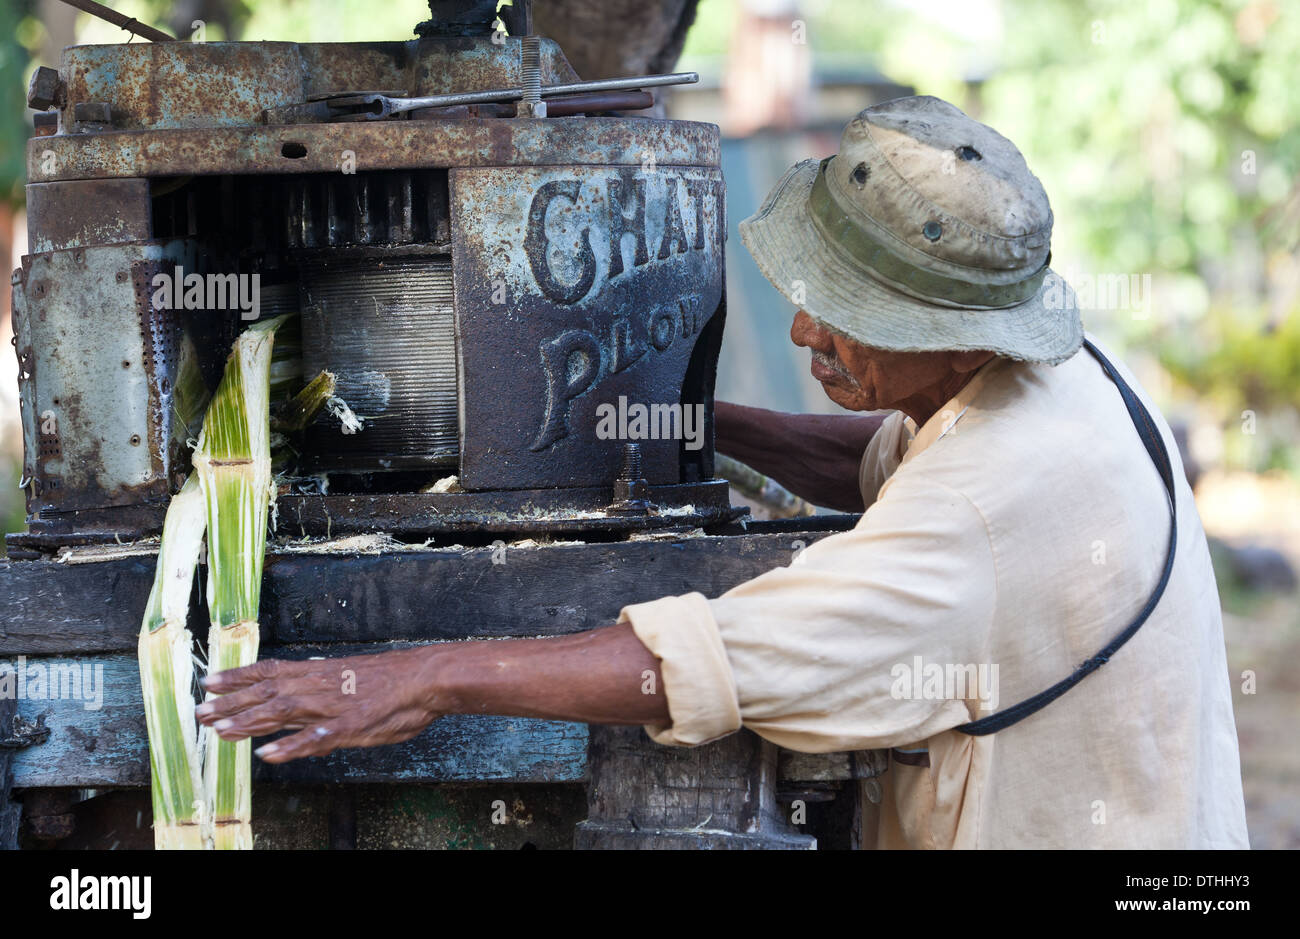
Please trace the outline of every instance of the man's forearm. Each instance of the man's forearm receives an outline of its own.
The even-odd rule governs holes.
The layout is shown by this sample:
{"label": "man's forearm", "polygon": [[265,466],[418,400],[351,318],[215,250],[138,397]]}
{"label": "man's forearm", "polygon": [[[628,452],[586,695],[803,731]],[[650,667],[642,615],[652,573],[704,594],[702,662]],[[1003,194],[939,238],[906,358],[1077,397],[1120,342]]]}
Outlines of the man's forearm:
{"label": "man's forearm", "polygon": [[843,511],[862,511],[863,505],[858,483],[858,469],[867,444],[884,419],[884,415],[831,415],[791,414],[718,401],[715,410],[715,445],[718,451],[742,462],[783,485],[792,492],[814,504]]}
{"label": "man's forearm", "polygon": [[669,715],[657,659],[636,636],[630,625],[624,624],[553,639],[471,641],[430,647],[432,688],[449,713],[494,714],[608,724],[668,723]]}
{"label": "man's forearm", "polygon": [[334,659],[287,662],[267,659],[242,668],[210,674],[202,683],[214,696],[196,709],[197,718],[227,741],[266,735],[286,728],[300,732],[259,747],[258,755],[269,763],[323,755],[340,748],[385,745],[411,739],[431,721],[450,713],[491,714],[610,724],[666,724],[671,720],[657,660],[626,624],[553,639],[467,641]]}

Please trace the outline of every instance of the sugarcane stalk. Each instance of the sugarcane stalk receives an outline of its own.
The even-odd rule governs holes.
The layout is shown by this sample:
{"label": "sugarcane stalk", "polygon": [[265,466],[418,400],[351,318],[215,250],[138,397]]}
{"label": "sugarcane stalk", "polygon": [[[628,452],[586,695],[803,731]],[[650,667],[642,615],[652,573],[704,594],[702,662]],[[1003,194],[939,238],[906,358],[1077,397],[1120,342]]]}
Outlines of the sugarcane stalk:
{"label": "sugarcane stalk", "polygon": [[788,518],[815,515],[816,508],[780,484],[743,463],[721,454],[715,454],[715,470],[719,477],[725,479],[742,495],[758,503],[769,511],[773,518]]}
{"label": "sugarcane stalk", "polygon": [[303,430],[325,406],[328,400],[333,397],[336,389],[336,377],[332,372],[322,371],[298,393],[281,406],[272,421],[273,430],[285,433]]}
{"label": "sugarcane stalk", "polygon": [[204,380],[198,361],[198,353],[191,336],[187,331],[182,334],[179,356],[179,364],[172,394],[172,403],[176,424],[174,433],[181,442],[185,443],[199,430],[211,393]]}
{"label": "sugarcane stalk", "polygon": [[[193,458],[206,505],[208,536],[209,671],[213,673],[251,664],[257,659],[259,634],[257,621],[269,506],[275,494],[270,459],[269,382],[274,333],[285,316],[253,324],[236,342],[221,382],[213,396]],[[217,849],[251,849],[251,741],[226,742],[204,727],[203,789],[212,813],[212,844]]]}
{"label": "sugarcane stalk", "polygon": [[192,636],[185,624],[204,532],[204,500],[197,476],[191,476],[168,506],[152,589],[139,636],[138,651],[145,714],[150,746],[151,785],[155,842],[157,849],[199,849],[205,847],[209,837],[200,772],[201,758],[194,712]]}
{"label": "sugarcane stalk", "polygon": [[301,327],[301,317],[295,312],[278,318],[283,322],[276,328],[270,368],[270,397],[273,402],[286,398],[303,386]]}

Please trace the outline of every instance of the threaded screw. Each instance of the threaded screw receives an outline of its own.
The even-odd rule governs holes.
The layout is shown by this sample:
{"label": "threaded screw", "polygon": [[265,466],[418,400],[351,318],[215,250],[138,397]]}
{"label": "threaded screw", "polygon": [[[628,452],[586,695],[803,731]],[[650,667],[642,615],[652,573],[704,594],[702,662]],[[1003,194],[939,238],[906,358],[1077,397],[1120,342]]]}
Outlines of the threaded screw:
{"label": "threaded screw", "polygon": [[620,478],[631,481],[642,477],[642,457],[639,445],[635,443],[625,443],[623,450],[623,457]]}
{"label": "threaded screw", "polygon": [[523,96],[519,109],[519,117],[546,117],[546,105],[541,100],[540,38],[534,34],[522,38],[521,49],[521,81]]}

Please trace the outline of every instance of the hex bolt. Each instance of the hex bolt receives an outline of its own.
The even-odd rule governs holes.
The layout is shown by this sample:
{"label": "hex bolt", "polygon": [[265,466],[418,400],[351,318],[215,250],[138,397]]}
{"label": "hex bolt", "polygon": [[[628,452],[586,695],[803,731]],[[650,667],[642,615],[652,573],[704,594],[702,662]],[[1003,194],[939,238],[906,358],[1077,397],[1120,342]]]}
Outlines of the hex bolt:
{"label": "hex bolt", "polygon": [[74,120],[78,123],[92,123],[107,124],[111,123],[111,108],[108,102],[96,101],[77,102],[74,106]]}
{"label": "hex bolt", "polygon": [[608,510],[611,514],[628,515],[637,515],[646,514],[650,506],[648,499],[649,487],[642,474],[642,456],[639,445],[635,443],[625,443],[623,451],[623,458],[620,473],[613,486],[613,500]]}
{"label": "hex bolt", "polygon": [[30,81],[27,96],[29,106],[38,111],[46,111],[55,106],[63,106],[65,86],[57,70],[46,66],[40,66],[35,70]]}

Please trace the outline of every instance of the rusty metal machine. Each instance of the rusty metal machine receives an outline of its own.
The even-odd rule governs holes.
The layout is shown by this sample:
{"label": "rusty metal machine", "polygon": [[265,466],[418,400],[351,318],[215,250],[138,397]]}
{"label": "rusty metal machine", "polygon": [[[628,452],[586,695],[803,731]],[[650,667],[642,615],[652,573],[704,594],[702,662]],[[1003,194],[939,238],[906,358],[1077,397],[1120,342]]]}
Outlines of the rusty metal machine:
{"label": "rusty metal machine", "polygon": [[[217,378],[231,339],[248,319],[301,309],[302,369],[336,373],[340,396],[366,423],[356,434],[321,419],[301,443],[303,477],[327,476],[326,494],[285,491],[279,513],[309,534],[383,530],[408,536],[460,531],[627,528],[732,518],[725,483],[712,480],[711,436],[706,425],[697,450],[670,436],[638,441],[642,511],[605,512],[625,463],[625,441],[596,437],[596,408],[624,399],[710,420],[713,374],[723,323],[722,249],[725,223],[717,128],[709,125],[574,112],[628,104],[627,81],[581,84],[555,43],[535,37],[440,35],[432,28],[424,39],[381,44],[165,43],[70,47],[58,72],[45,68],[33,78],[32,104],[48,106],[30,150],[30,250],[14,286],[30,526],[12,545],[32,549],[89,538],[121,540],[157,533],[166,501],[184,470],[184,430],[175,419],[175,391],[188,354],[209,384]],[[179,274],[176,297],[160,309],[156,277]],[[237,302],[235,286],[256,278],[257,311]],[[538,102],[485,100],[532,84]],[[419,492],[452,474],[463,492]]]}
{"label": "rusty metal machine", "polygon": [[[35,838],[67,839],[84,790],[140,797],[149,775],[131,654],[164,510],[188,470],[179,385],[197,379],[214,386],[233,338],[253,318],[298,312],[302,375],[331,370],[360,430],[325,414],[294,443],[299,457],[277,500],[277,541],[267,550],[263,653],[283,657],[373,650],[378,643],[566,632],[610,623],[622,604],[695,588],[715,593],[789,559],[790,549],[846,523],[746,526],[713,471],[712,394],[724,317],[725,202],[716,126],[635,116],[650,100],[644,89],[684,77],[582,83],[554,42],[531,35],[524,6],[494,30],[495,3],[442,3],[443,14],[406,43],[162,42],[66,48],[60,68],[38,70],[28,100],[39,111],[28,153],[29,252],[13,279],[15,345],[19,361],[29,530],[7,536],[10,559],[0,570],[0,655],[104,667],[102,710],[54,699],[0,718],[0,790],[9,771]],[[295,801],[318,808],[319,839],[348,847],[387,810],[394,784],[522,787],[519,812],[550,818],[556,836],[487,827],[486,844],[572,840],[592,846],[635,844],[808,847],[812,842],[777,810],[777,751],[748,733],[693,752],[666,752],[640,735],[548,721],[447,717],[410,744],[259,770],[257,806],[276,806],[276,786],[315,785]],[[602,416],[630,402],[656,409],[645,434],[598,434]],[[812,800],[872,774],[863,760],[843,760],[802,788]],[[442,814],[483,815],[469,787],[430,794]],[[271,843],[296,843],[282,805],[280,821],[263,819]],[[359,548],[339,538],[383,535]]]}

